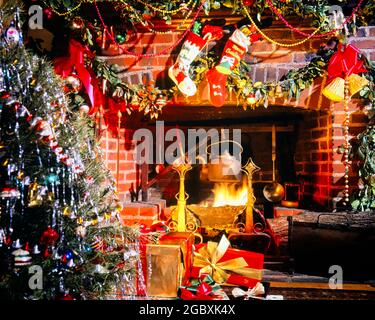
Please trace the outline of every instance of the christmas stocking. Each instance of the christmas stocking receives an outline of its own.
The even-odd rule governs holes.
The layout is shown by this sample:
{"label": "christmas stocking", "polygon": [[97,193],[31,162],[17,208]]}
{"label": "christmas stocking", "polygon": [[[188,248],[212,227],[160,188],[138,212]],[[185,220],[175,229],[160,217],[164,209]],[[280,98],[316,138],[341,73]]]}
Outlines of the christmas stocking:
{"label": "christmas stocking", "polygon": [[210,37],[205,37],[203,38],[196,34],[191,31],[184,43],[177,59],[174,65],[169,68],[168,75],[177,86],[180,91],[184,94],[188,96],[192,96],[196,93],[197,89],[195,84],[189,76],[190,65],[209,41]]}
{"label": "christmas stocking", "polygon": [[209,91],[211,103],[217,107],[221,107],[224,103],[227,95],[226,84],[227,77],[238,64],[245,55],[251,43],[259,40],[259,36],[254,34],[252,31],[252,27],[245,26],[240,29],[236,29],[228,40],[224,48],[219,65],[209,70],[206,75],[209,85]]}

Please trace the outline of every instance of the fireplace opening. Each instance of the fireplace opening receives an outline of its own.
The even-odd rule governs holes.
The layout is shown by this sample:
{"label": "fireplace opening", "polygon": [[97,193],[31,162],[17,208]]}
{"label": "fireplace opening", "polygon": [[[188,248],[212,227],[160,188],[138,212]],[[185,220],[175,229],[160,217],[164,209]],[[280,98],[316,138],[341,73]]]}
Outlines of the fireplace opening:
{"label": "fireplace opening", "polygon": [[[282,205],[281,201],[277,203],[271,203],[264,197],[263,190],[265,186],[273,182],[272,149],[272,126],[276,126],[276,149],[275,180],[284,186],[294,186],[294,189],[288,189],[287,196],[293,195],[292,206],[307,209],[317,208],[329,211],[331,197],[329,184],[327,180],[330,170],[330,159],[328,155],[331,147],[329,143],[329,113],[321,111],[308,111],[296,108],[271,107],[270,110],[261,111],[254,110],[250,113],[232,112],[227,114],[223,109],[213,118],[208,110],[213,108],[207,108],[207,113],[202,113],[197,116],[197,112],[180,112],[186,107],[176,108],[179,112],[178,116],[175,111],[165,114],[165,131],[178,127],[186,136],[189,128],[201,128],[205,130],[215,129],[219,132],[224,129],[241,129],[241,144],[243,149],[240,166],[244,166],[250,157],[260,170],[253,175],[253,192],[256,199],[255,207],[263,210],[271,216],[274,205]],[[245,205],[248,196],[246,176],[242,174],[237,180],[229,181],[212,181],[208,175],[209,164],[195,164],[187,174],[185,179],[185,189],[189,197],[186,203],[202,206],[209,206],[213,207],[227,205]],[[153,182],[148,189],[149,198],[160,197],[166,200],[168,206],[177,205],[176,195],[179,189],[179,176],[174,170],[164,170],[168,165],[164,163],[164,168],[160,169],[161,165],[150,165],[148,180]],[[148,128],[152,131],[155,124],[150,122]],[[229,157],[233,156],[231,149],[226,151]],[[165,142],[165,149],[171,143]],[[220,137],[223,141],[229,137]],[[188,150],[187,141],[184,150]],[[233,117],[237,113],[241,116]],[[208,139],[207,145],[211,144]]]}

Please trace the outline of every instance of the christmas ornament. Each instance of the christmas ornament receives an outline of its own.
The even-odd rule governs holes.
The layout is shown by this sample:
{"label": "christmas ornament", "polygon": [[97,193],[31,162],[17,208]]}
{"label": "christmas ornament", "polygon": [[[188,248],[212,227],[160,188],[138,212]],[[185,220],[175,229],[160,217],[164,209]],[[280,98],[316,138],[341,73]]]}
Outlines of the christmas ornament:
{"label": "christmas ornament", "polygon": [[32,208],[40,206],[43,204],[43,197],[41,193],[41,186],[37,183],[37,179],[35,178],[34,182],[33,182],[29,185],[28,194],[28,207]]}
{"label": "christmas ornament", "polygon": [[96,273],[101,274],[105,274],[109,273],[108,269],[99,264],[97,264],[96,263],[95,268],[93,272]]}
{"label": "christmas ornament", "polygon": [[140,103],[139,98],[135,93],[132,97],[130,104],[130,107],[134,110],[138,110],[140,106]]}
{"label": "christmas ornament", "polygon": [[3,199],[15,198],[16,199],[20,198],[20,193],[16,188],[12,187],[4,187],[0,192],[0,198]]}
{"label": "christmas ornament", "polygon": [[74,263],[73,259],[70,259],[67,264],[67,267],[70,268],[71,268],[75,267],[75,263]]}
{"label": "christmas ornament", "polygon": [[344,85],[345,81],[342,77],[337,77],[331,82],[323,89],[322,94],[329,99],[336,102],[342,101],[344,98]]}
{"label": "christmas ornament", "polygon": [[40,243],[45,245],[48,246],[54,245],[57,240],[58,240],[59,236],[57,232],[51,227],[49,226],[43,233],[40,240]]}
{"label": "christmas ornament", "polygon": [[323,89],[322,94],[332,101],[338,102],[344,100],[345,80],[348,80],[348,90],[352,86],[353,91],[348,92],[351,96],[363,88],[368,82],[366,78],[361,78],[358,74],[368,71],[363,67],[364,61],[360,59],[359,49],[352,45],[347,45],[339,44],[337,51],[330,59],[327,70],[330,83]]}
{"label": "christmas ornament", "polygon": [[48,20],[52,19],[53,15],[53,11],[52,8],[45,8],[43,11],[44,14]]}
{"label": "christmas ornament", "polygon": [[246,6],[252,6],[255,2],[255,0],[243,0],[243,4]]}
{"label": "christmas ornament", "polygon": [[78,226],[76,229],[76,233],[79,237],[84,238],[86,235],[87,231],[85,227],[83,226]]}
{"label": "christmas ornament", "polygon": [[63,257],[67,260],[66,261],[73,259],[73,257],[74,255],[72,250],[67,250],[64,255]]}
{"label": "christmas ornament", "polygon": [[13,248],[18,249],[22,248],[22,243],[21,245],[20,239],[15,239],[17,240],[13,242],[12,246]]}
{"label": "christmas ornament", "polygon": [[89,113],[90,109],[90,108],[87,104],[83,103],[85,104],[80,105],[79,110],[80,112],[85,114]]}
{"label": "christmas ornament", "polygon": [[256,102],[255,94],[251,93],[251,95],[250,93],[247,99],[247,103],[250,105],[254,105]]}
{"label": "christmas ornament", "polygon": [[117,100],[117,102],[122,100],[125,94],[124,89],[118,86],[117,86],[113,93],[112,92],[112,97],[116,102]]}
{"label": "christmas ornament", "polygon": [[40,251],[38,245],[34,245],[32,252],[32,254],[36,255],[40,254]]}
{"label": "christmas ornament", "polygon": [[283,96],[283,91],[281,86],[279,85],[277,85],[275,91],[275,97],[278,98],[282,98]]}
{"label": "christmas ornament", "polygon": [[70,294],[69,291],[65,291],[63,294],[59,294],[56,298],[56,300],[63,301],[65,300],[68,301],[76,300],[73,295]]}
{"label": "christmas ornament", "polygon": [[116,38],[116,42],[121,45],[121,44],[125,43],[126,39],[126,35],[118,34],[117,33],[115,40]]}
{"label": "christmas ornament", "polygon": [[348,78],[349,91],[352,97],[354,95],[361,90],[367,85],[369,84],[369,80],[357,74],[351,74]]}
{"label": "christmas ornament", "polygon": [[84,20],[82,18],[77,16],[78,17],[73,18],[71,26],[72,26],[72,29],[79,30],[81,30],[84,26]]}
{"label": "christmas ornament", "polygon": [[6,30],[5,37],[8,43],[12,45],[12,44],[16,44],[19,43],[20,39],[20,33],[15,26],[15,25],[14,21],[12,21],[9,28]]}
{"label": "christmas ornament", "polygon": [[69,76],[65,78],[65,91],[68,93],[77,93],[81,91],[82,87],[82,83],[78,76],[76,71],[75,68],[74,68],[72,72]]}
{"label": "christmas ornament", "polygon": [[158,109],[162,109],[167,103],[167,101],[165,97],[161,94],[159,96],[158,94],[157,100],[156,98],[155,104]]}
{"label": "christmas ornament", "polygon": [[98,251],[102,249],[104,245],[104,243],[102,239],[98,237],[95,237],[95,239],[91,244],[91,248],[96,251]]}
{"label": "christmas ornament", "polygon": [[17,267],[21,267],[31,265],[32,261],[32,259],[29,252],[25,250],[21,249],[18,249],[14,251],[13,250],[12,254],[14,257],[14,266]]}

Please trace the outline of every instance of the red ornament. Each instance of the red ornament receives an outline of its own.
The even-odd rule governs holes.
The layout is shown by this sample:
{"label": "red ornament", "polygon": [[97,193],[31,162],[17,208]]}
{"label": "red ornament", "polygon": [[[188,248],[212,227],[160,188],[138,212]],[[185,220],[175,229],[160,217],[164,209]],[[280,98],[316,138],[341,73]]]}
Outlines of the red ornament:
{"label": "red ornament", "polygon": [[48,20],[52,19],[53,15],[53,11],[52,8],[45,8],[43,11],[43,12],[47,19],[50,19]]}
{"label": "red ornament", "polygon": [[52,245],[56,242],[59,237],[58,233],[51,227],[49,226],[43,233],[40,241],[42,244],[47,245],[47,246]]}
{"label": "red ornament", "polygon": [[[243,3],[245,6],[252,6],[255,2],[255,0],[244,0]],[[281,0],[280,2],[282,2]]]}
{"label": "red ornament", "polygon": [[56,300],[61,300],[59,301],[68,300],[75,300],[75,298],[69,293],[65,293],[63,294],[58,294],[60,295],[56,296]]}
{"label": "red ornament", "polygon": [[9,92],[3,92],[0,97],[0,99],[7,99],[11,97],[9,96],[11,96]]}
{"label": "red ornament", "polygon": [[29,244],[27,241],[24,248],[25,251],[30,251]]}
{"label": "red ornament", "polygon": [[49,247],[46,247],[43,253],[43,257],[46,258],[50,255],[48,248]]}
{"label": "red ornament", "polygon": [[10,235],[7,235],[5,240],[5,244],[8,246],[10,246],[12,243],[13,242]]}

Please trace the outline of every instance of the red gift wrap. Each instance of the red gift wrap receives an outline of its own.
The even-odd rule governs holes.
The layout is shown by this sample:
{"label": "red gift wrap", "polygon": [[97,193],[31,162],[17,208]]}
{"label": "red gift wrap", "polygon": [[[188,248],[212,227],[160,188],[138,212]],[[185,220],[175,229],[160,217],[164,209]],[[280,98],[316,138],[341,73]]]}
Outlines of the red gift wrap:
{"label": "red gift wrap", "polygon": [[263,254],[237,249],[229,248],[230,242],[224,235],[220,242],[221,243],[209,242],[206,244],[200,244],[196,246],[194,253],[194,260],[191,275],[194,278],[198,278],[204,274],[208,274],[212,276],[217,283],[222,284],[224,283],[241,286],[253,287],[262,280],[262,274],[264,263],[264,256]]}

